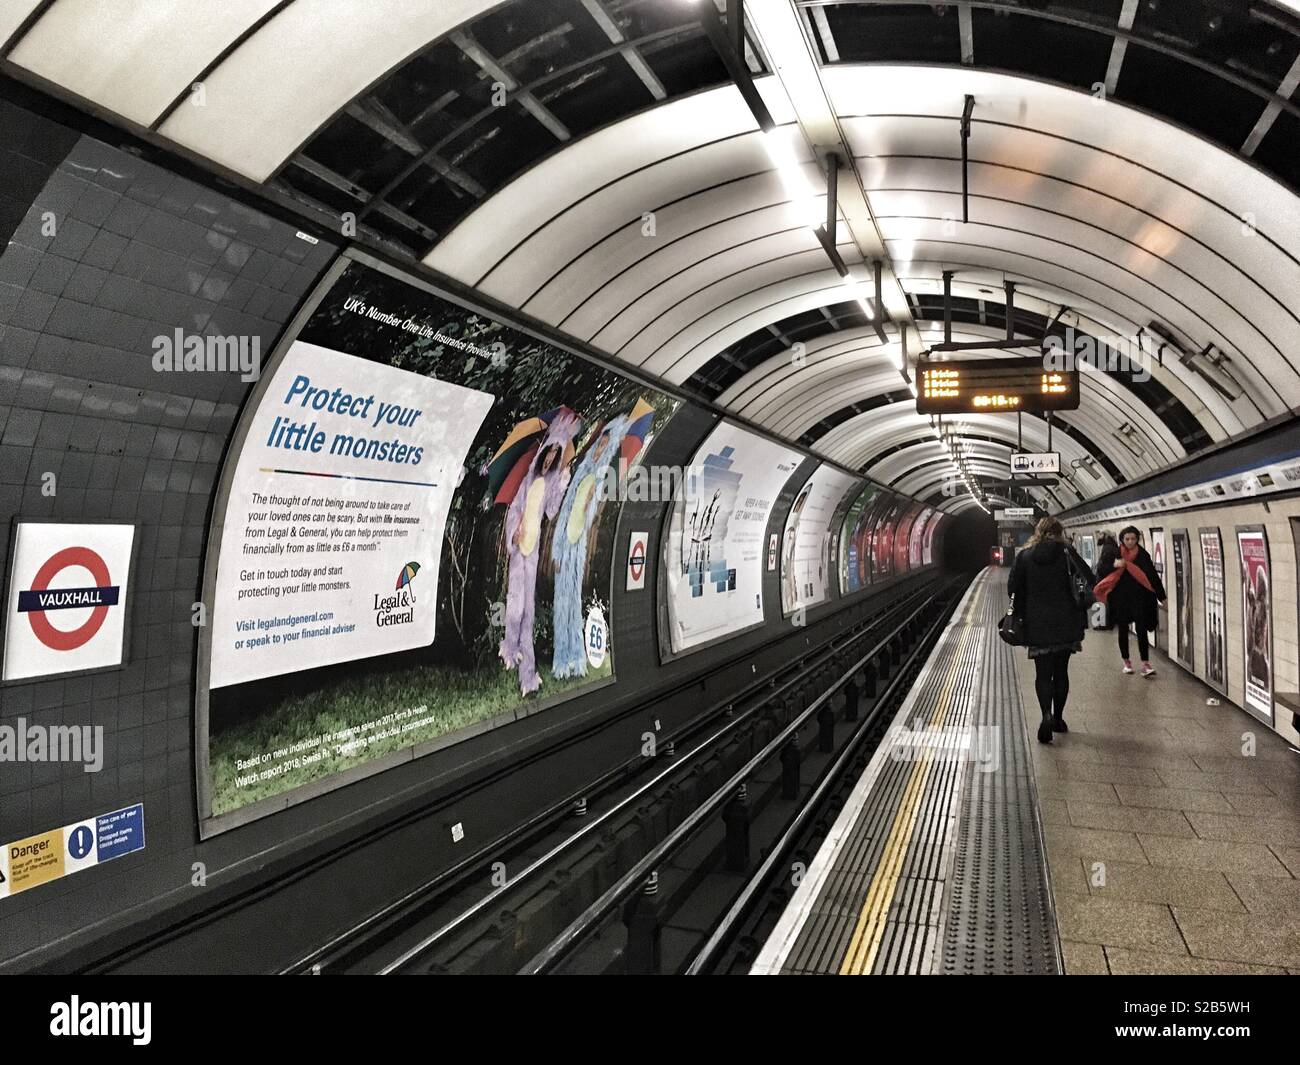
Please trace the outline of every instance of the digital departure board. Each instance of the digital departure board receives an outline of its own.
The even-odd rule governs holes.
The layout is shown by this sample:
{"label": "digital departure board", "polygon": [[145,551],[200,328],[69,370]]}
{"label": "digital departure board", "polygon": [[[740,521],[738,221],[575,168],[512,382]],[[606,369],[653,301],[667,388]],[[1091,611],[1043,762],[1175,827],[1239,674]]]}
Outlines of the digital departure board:
{"label": "digital departure board", "polygon": [[917,413],[928,414],[1041,412],[1078,409],[1080,403],[1079,370],[1045,370],[1040,359],[1030,357],[947,360],[920,359],[917,364]]}

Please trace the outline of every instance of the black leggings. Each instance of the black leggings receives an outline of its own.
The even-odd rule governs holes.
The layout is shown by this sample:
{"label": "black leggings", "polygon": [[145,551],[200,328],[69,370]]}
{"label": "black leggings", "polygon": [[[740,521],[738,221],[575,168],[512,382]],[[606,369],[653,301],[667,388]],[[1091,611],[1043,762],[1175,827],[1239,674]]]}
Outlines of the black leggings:
{"label": "black leggings", "polygon": [[1069,683],[1068,670],[1071,651],[1063,650],[1033,658],[1036,670],[1035,689],[1043,716],[1053,712],[1057,718],[1061,718],[1069,692]]}
{"label": "black leggings", "polygon": [[[1119,650],[1123,659],[1129,660],[1130,656],[1129,631],[1127,624],[1117,625]],[[1136,630],[1138,648],[1141,662],[1149,661],[1149,639],[1147,631],[1139,625]]]}

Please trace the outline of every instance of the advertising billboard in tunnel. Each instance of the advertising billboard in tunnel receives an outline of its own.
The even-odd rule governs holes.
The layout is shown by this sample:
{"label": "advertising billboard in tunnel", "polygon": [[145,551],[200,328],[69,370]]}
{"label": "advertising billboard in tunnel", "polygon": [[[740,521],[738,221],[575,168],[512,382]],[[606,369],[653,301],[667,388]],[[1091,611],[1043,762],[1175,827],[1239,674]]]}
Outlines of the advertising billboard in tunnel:
{"label": "advertising billboard in tunnel", "polygon": [[913,523],[909,538],[909,568],[917,569],[924,565],[924,556],[923,552],[926,527],[938,512],[926,506]]}
{"label": "advertising billboard in tunnel", "polygon": [[936,554],[941,548],[942,539],[941,534],[942,528],[948,517],[946,513],[937,509],[925,530],[922,551],[923,565],[931,565],[937,561]]}
{"label": "advertising billboard in tunnel", "polygon": [[783,537],[781,575],[782,607],[784,615],[822,603],[827,599],[829,589],[832,533],[831,522],[842,500],[855,484],[853,477],[823,462],[811,475],[797,494],[786,521]]}
{"label": "advertising billboard in tunnel", "polygon": [[873,582],[885,580],[894,575],[894,550],[896,530],[909,501],[891,495],[885,505],[878,511],[872,552],[873,574]]}
{"label": "advertising billboard in tunnel", "polygon": [[842,596],[858,591],[870,584],[870,548],[871,520],[875,505],[881,494],[877,485],[867,483],[850,504],[844,516],[841,527],[840,568],[840,588]]}
{"label": "advertising billboard in tunnel", "polygon": [[241,418],[223,473],[209,545],[204,593],[212,613],[201,644],[197,706],[200,812],[207,832],[214,832],[540,709],[612,677],[617,634],[609,632],[611,576],[620,482],[678,403],[666,395],[384,270],[356,260],[342,265],[297,333],[269,363]]}
{"label": "advertising billboard in tunnel", "polygon": [[1237,527],[1236,534],[1240,557],[1241,593],[1243,636],[1245,706],[1271,723],[1273,716],[1273,693],[1272,617],[1270,560],[1266,534],[1262,527]]}
{"label": "advertising billboard in tunnel", "polygon": [[686,651],[762,623],[764,615],[762,585],[767,548],[766,531],[774,503],[791,475],[803,461],[802,454],[728,422],[720,422],[697,451],[672,508],[665,543],[664,569],[669,643],[672,654]]}
{"label": "advertising billboard in tunnel", "polygon": [[914,526],[921,516],[922,507],[915,504],[910,504],[900,518],[896,529],[893,561],[895,574],[906,574],[910,568],[911,535]]}
{"label": "advertising billboard in tunnel", "polygon": [[1175,657],[1190,670],[1195,672],[1193,629],[1194,620],[1192,563],[1189,537],[1186,529],[1172,531],[1172,551],[1174,571],[1175,607],[1173,622],[1175,630],[1174,645]]}
{"label": "advertising billboard in tunnel", "polygon": [[1226,591],[1221,531],[1216,527],[1198,529],[1202,557],[1206,654],[1205,678],[1210,685],[1226,695],[1227,688],[1225,595]]}

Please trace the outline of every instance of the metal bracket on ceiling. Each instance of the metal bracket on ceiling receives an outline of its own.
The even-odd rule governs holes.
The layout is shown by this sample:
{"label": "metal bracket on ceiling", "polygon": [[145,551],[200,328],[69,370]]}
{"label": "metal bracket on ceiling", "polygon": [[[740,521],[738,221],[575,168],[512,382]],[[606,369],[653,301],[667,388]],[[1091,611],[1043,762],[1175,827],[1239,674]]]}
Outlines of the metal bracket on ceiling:
{"label": "metal bracket on ceiling", "polygon": [[1137,430],[1130,422],[1126,421],[1111,433],[1137,457],[1144,457],[1146,452],[1145,447],[1138,435]]}
{"label": "metal bracket on ceiling", "polygon": [[[888,343],[888,337],[884,329],[885,313],[882,290],[882,260],[876,258],[873,262],[874,292],[874,303],[875,313],[873,321],[874,328],[882,344]],[[904,369],[906,369],[906,352],[904,352]]]}
{"label": "metal bracket on ceiling", "polygon": [[971,118],[976,99],[973,95],[967,94],[964,99],[964,107],[961,122],[962,161],[962,189],[963,223],[969,222],[968,159],[968,143],[971,131]]}
{"label": "metal bracket on ceiling", "polygon": [[1138,331],[1136,338],[1139,344],[1139,349],[1145,351],[1141,339],[1144,332],[1151,336],[1156,345],[1157,364],[1163,368],[1163,355],[1166,348],[1171,349],[1181,364],[1196,373],[1229,403],[1241,398],[1243,387],[1228,366],[1233,360],[1209,341],[1199,352],[1188,352],[1175,337],[1171,329],[1161,323],[1153,321]]}
{"label": "metal bracket on ceiling", "polygon": [[1004,282],[1006,318],[1006,339],[1002,341],[953,342],[951,338],[952,332],[952,304],[951,283],[956,271],[946,270],[942,272],[943,278],[943,309],[944,339],[942,343],[930,345],[928,352],[954,352],[972,350],[1002,350],[1026,347],[1042,348],[1055,321],[1048,326],[1041,336],[1029,339],[1016,339],[1015,334],[1015,297],[1016,282],[1008,280]]}
{"label": "metal bracket on ceiling", "polygon": [[1091,456],[1071,460],[1071,468],[1078,470],[1081,469],[1087,473],[1095,480],[1099,480],[1101,476],[1097,469],[1097,463],[1095,458]]}
{"label": "metal bracket on ceiling", "polygon": [[729,25],[725,27],[712,0],[703,0],[697,7],[701,24],[707,36],[764,134],[775,128],[775,123],[755,84],[752,76],[743,58],[745,41],[743,0],[727,0],[727,18]]}
{"label": "metal bracket on ceiling", "polygon": [[838,185],[840,160],[837,153],[829,152],[826,156],[826,177],[827,181],[825,221],[823,225],[815,228],[814,233],[839,276],[843,278],[849,277],[849,270],[838,251],[837,245]]}

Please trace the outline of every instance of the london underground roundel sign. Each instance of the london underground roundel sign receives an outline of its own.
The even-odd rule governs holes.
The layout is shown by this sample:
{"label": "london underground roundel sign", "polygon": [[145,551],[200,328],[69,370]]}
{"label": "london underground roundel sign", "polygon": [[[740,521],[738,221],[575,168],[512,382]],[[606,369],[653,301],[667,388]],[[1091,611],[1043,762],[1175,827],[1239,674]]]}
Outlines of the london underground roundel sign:
{"label": "london underground roundel sign", "polygon": [[125,631],[124,612],[135,526],[126,525],[18,523],[10,575],[4,646],[3,680],[18,680],[121,665]]}
{"label": "london underground roundel sign", "polygon": [[[108,568],[100,555],[87,547],[68,547],[54,553],[39,569],[30,590],[19,592],[18,612],[26,614],[33,632],[41,643],[55,651],[70,651],[82,647],[98,633],[108,616],[109,607],[118,604],[120,587],[112,584]],[[73,565],[89,571],[95,583],[92,587],[51,589],[51,580]],[[55,627],[48,618],[47,611],[90,608],[89,616],[71,631]]]}

